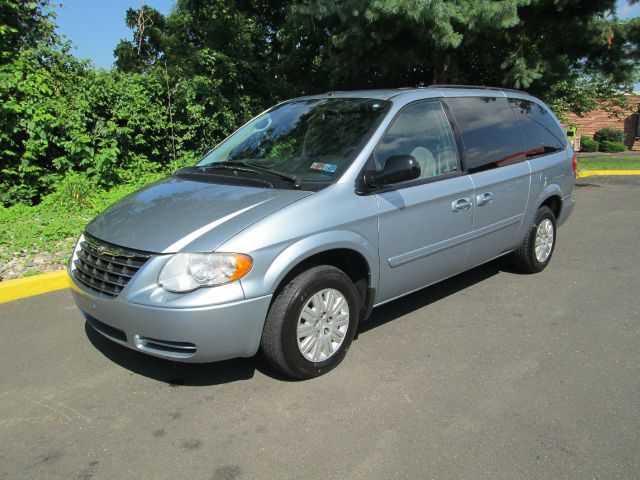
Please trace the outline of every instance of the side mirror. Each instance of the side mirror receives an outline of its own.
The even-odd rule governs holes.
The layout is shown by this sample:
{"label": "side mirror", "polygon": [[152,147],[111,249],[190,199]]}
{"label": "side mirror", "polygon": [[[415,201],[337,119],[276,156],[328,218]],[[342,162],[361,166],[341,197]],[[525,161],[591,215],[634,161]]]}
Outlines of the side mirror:
{"label": "side mirror", "polygon": [[395,155],[388,158],[382,171],[367,171],[364,175],[364,180],[368,186],[379,187],[402,182],[412,180],[420,177],[421,169],[417,160],[411,155]]}

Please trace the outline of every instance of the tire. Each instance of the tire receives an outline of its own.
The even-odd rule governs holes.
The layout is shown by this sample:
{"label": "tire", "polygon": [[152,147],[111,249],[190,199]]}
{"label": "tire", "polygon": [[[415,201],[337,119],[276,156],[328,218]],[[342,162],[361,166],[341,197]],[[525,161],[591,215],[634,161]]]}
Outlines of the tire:
{"label": "tire", "polygon": [[[538,210],[521,246],[512,253],[512,262],[515,268],[520,271],[526,273],[537,273],[543,270],[549,264],[554,250],[557,237],[556,220],[554,213],[547,206],[542,206]],[[539,244],[536,246],[536,241],[540,232]]]}
{"label": "tire", "polygon": [[324,374],[336,367],[344,358],[354,336],[358,323],[359,305],[357,292],[349,277],[342,271],[332,266],[320,265],[309,269],[292,279],[276,297],[270,308],[263,331],[261,342],[261,350],[271,365],[287,376],[296,379],[308,379]]}

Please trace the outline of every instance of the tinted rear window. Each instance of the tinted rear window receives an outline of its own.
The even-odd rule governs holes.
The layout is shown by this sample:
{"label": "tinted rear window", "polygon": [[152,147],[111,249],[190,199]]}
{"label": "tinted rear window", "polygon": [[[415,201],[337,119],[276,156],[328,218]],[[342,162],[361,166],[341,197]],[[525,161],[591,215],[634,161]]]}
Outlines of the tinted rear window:
{"label": "tinted rear window", "polygon": [[541,106],[536,103],[530,101],[519,99],[508,99],[512,109],[522,128],[526,157],[530,158],[562,150],[565,148],[564,136],[557,123],[549,112]]}
{"label": "tinted rear window", "polygon": [[522,143],[522,136],[520,128],[506,98],[480,97],[461,97],[459,98],[449,98],[445,101],[449,106],[456,120],[464,145],[467,170],[472,172],[516,163],[525,160]]}

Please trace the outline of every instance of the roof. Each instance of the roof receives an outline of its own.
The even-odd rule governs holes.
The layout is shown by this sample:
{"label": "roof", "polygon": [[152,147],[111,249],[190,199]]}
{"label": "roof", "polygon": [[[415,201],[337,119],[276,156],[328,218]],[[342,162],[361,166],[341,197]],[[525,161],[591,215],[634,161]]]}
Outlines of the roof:
{"label": "roof", "polygon": [[430,96],[450,96],[443,92],[443,95],[438,95],[438,90],[443,91],[451,89],[452,94],[454,90],[457,94],[464,93],[469,94],[484,90],[491,93],[493,97],[498,93],[502,93],[506,97],[506,92],[518,94],[518,96],[531,96],[525,92],[505,88],[495,87],[464,85],[430,85],[423,87],[412,87],[389,89],[356,90],[350,91],[333,91],[317,94],[298,97],[297,99],[339,98],[370,98],[384,100],[389,100],[400,95],[419,92],[432,94]]}

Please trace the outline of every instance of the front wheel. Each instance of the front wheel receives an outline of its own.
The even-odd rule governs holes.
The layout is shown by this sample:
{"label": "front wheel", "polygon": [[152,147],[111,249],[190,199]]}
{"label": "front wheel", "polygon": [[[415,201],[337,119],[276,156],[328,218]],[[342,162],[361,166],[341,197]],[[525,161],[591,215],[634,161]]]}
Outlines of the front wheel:
{"label": "front wheel", "polygon": [[292,279],[277,296],[268,313],[261,341],[261,350],[272,365],[287,376],[300,379],[306,379],[321,375],[336,367],[344,358],[353,338],[358,322],[358,297],[355,287],[347,275],[335,267],[324,265],[311,268]]}
{"label": "front wheel", "polygon": [[556,219],[554,213],[547,206],[542,206],[538,210],[522,244],[512,255],[513,264],[519,270],[526,273],[536,273],[542,271],[549,263],[554,250],[556,239]]}

